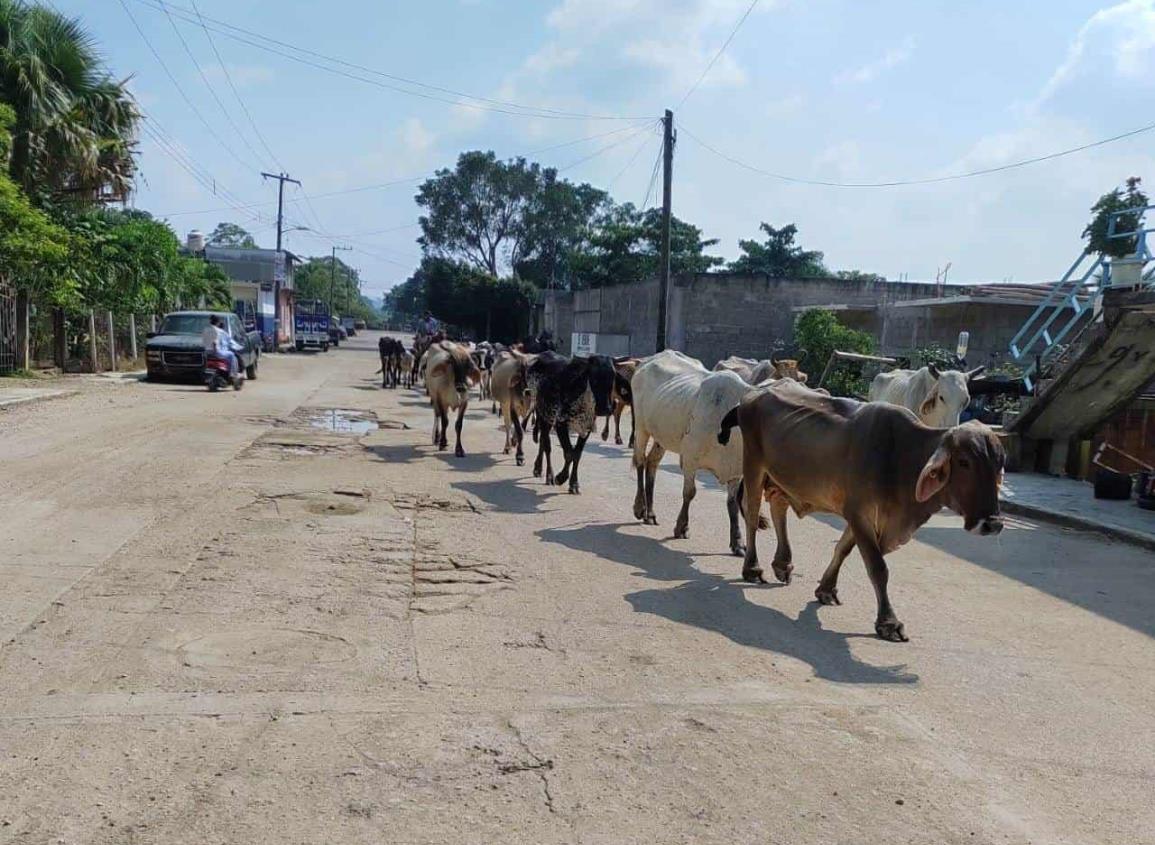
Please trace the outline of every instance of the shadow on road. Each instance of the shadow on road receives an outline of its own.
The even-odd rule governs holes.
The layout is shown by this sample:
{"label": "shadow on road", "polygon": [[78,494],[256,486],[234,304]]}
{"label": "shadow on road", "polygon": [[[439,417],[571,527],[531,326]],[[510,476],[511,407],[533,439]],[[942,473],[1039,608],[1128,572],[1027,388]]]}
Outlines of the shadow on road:
{"label": "shadow on road", "polygon": [[916,533],[915,539],[994,572],[1155,638],[1155,578],[1155,555],[1141,549],[1050,526],[1041,526],[1019,519],[996,538],[980,537],[964,532],[961,528],[944,526],[925,526]]}
{"label": "shadow on road", "polygon": [[530,478],[521,482],[508,480],[452,482],[453,488],[472,495],[501,511],[520,514],[538,513],[549,499],[548,494],[551,490],[564,492],[564,488],[547,488],[540,479]]}
{"label": "shadow on road", "polygon": [[[541,539],[641,570],[641,574],[650,580],[684,582],[668,588],[642,590],[625,596],[636,612],[653,614],[683,624],[719,633],[736,643],[786,655],[808,663],[818,677],[840,683],[881,684],[910,684],[918,681],[918,676],[907,671],[905,665],[877,666],[861,662],[850,652],[850,640],[874,634],[845,634],[821,628],[817,603],[809,602],[796,621],[775,609],[749,601],[745,592],[779,587],[758,587],[696,570],[691,556],[670,548],[650,538],[620,532],[624,524],[591,524],[577,528],[544,529],[536,532]],[[740,563],[735,558],[735,576]]]}

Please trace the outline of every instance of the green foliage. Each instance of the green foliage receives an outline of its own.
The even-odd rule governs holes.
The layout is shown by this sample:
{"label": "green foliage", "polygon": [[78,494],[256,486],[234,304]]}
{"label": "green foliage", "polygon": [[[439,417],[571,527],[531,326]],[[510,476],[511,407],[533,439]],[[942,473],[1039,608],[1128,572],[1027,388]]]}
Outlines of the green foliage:
{"label": "green foliage", "polygon": [[[865,332],[849,328],[840,323],[834,313],[826,310],[816,309],[801,313],[795,321],[794,340],[796,346],[806,351],[805,361],[813,372],[821,373],[835,350],[863,354],[875,354],[876,342],[873,336]],[[866,396],[868,386],[861,365],[846,361],[833,367],[822,386],[833,394],[840,396]]]}
{"label": "green foliage", "polygon": [[424,288],[428,309],[441,321],[461,328],[476,338],[510,342],[524,336],[537,291],[532,284],[514,279],[498,279],[466,264],[438,258],[426,258],[416,276]]}
{"label": "green foliage", "polygon": [[820,251],[809,251],[796,244],[797,228],[793,223],[778,229],[763,221],[759,229],[768,236],[763,244],[753,240],[739,240],[739,246],[744,254],[728,265],[728,271],[740,273],[764,273],[774,278],[800,278],[827,277],[832,274],[823,264],[824,254]]}
{"label": "green foliage", "polygon": [[880,274],[855,270],[840,270],[835,273],[835,277],[839,279],[853,281],[878,282],[887,282],[886,277]]}
{"label": "green foliage", "polygon": [[332,255],[309,258],[294,270],[294,285],[299,299],[317,299],[327,303],[332,302],[333,314],[351,317],[375,324],[380,321],[381,315],[369,300],[362,298],[359,291],[361,282],[359,272],[339,258],[334,261]]}
{"label": "green foliage", "polygon": [[[641,213],[632,204],[616,205],[604,191],[558,178],[555,170],[519,159],[501,161],[491,152],[472,151],[461,154],[454,170],[440,170],[420,187],[415,201],[427,211],[419,218],[423,234],[418,240],[427,256],[465,263],[495,278],[506,271],[541,288],[579,289],[640,281],[657,275],[661,214],[656,208]],[[703,272],[723,262],[703,252],[718,241],[703,240],[700,228],[675,218],[671,226],[671,272]]]}
{"label": "green foliage", "polygon": [[[1091,209],[1094,216],[1080,236],[1088,241],[1085,254],[1096,254],[1113,257],[1125,257],[1134,253],[1136,246],[1136,238],[1107,238],[1112,214],[1130,209],[1141,209],[1148,205],[1148,198],[1140,188],[1141,178],[1129,177],[1122,188],[1117,188],[1101,196]],[[1114,226],[1116,232],[1129,232],[1138,229],[1139,216],[1137,212],[1119,215],[1116,219]]]}
{"label": "green foliage", "polygon": [[920,367],[932,364],[943,370],[954,368],[957,363],[954,351],[947,349],[936,341],[915,350],[915,360],[914,365]]}
{"label": "green foliage", "polygon": [[255,248],[257,245],[252,235],[240,225],[229,222],[220,222],[207,239],[208,244],[216,246],[240,248]]}
{"label": "green foliage", "polygon": [[8,177],[0,173],[0,278],[15,284],[17,288],[28,290],[53,303],[63,303],[73,294],[73,287],[66,274],[70,245],[68,234],[60,227],[53,224],[45,214],[32,206],[29,200]]}
{"label": "green foliage", "polygon": [[50,5],[16,0],[0,0],[0,99],[11,106],[15,115],[12,147],[8,164],[11,177],[37,205],[88,203],[102,199],[126,197],[135,175],[134,157],[140,113],[124,81],[116,81],[105,74],[95,41],[79,22],[55,11]]}
{"label": "green foliage", "polygon": [[385,294],[383,302],[383,311],[397,319],[414,319],[423,314],[428,308],[425,285],[425,275],[423,269],[419,268],[412,276],[403,283],[397,285]]}

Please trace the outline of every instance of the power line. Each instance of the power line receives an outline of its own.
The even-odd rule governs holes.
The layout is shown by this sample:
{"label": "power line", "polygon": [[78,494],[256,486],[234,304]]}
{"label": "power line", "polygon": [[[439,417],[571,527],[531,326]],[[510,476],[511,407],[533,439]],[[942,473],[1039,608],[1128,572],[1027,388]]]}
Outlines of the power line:
{"label": "power line", "polygon": [[[389,73],[282,41],[211,17],[203,16],[201,20],[214,24],[213,30],[224,36],[294,61],[349,78],[410,95],[454,105],[524,117],[536,117],[545,119],[618,120],[638,120],[637,116],[590,114],[529,105],[479,96]],[[406,85],[426,90],[419,91],[374,81],[302,57],[286,51],[290,51]],[[162,10],[157,4],[162,0],[134,0],[148,8]],[[179,14],[190,15],[191,10],[174,4],[168,4]],[[450,99],[438,94],[444,94],[458,99]],[[190,22],[195,23],[189,16],[184,18]],[[266,45],[276,45],[277,49]]]}
{"label": "power line", "polygon": [[707,65],[699,77],[682,98],[675,109],[679,109],[697,89],[705,79],[714,65],[723,54],[741,27],[757,5],[760,0],[753,0],[736,24],[725,41]]}
{"label": "power line", "polygon": [[132,22],[134,27],[183,100],[202,123],[210,134],[222,148],[246,169],[251,169],[250,165],[243,161],[237,153],[219,136],[194,103],[189,97],[142,28],[124,0],[119,0],[121,6]]}
{"label": "power line", "polygon": [[239,92],[224,60],[207,26],[205,26],[196,0],[191,0],[193,10],[201,23],[201,27],[210,46],[220,66],[227,83],[258,141],[281,171],[288,170],[278,158],[268,143]]}
{"label": "power line", "polygon": [[679,124],[680,130],[702,147],[721,158],[743,169],[786,182],[817,186],[845,188],[886,188],[941,183],[966,179],[1000,172],[1056,159],[1140,135],[1155,130],[1155,122],[1130,131],[1071,148],[1002,165],[936,177],[872,182],[841,182],[802,178],[763,169],[747,163],[720,151],[698,137],[683,125]]}
{"label": "power line", "polygon": [[644,199],[638,211],[644,212],[648,206],[650,197],[656,182],[662,160],[662,155],[664,150],[664,146],[659,148],[652,170],[651,175]]}
{"label": "power line", "polygon": [[650,126],[646,125],[639,128],[625,138],[619,139],[583,157],[564,166],[557,168],[557,172],[563,172],[593,159],[615,148],[632,140],[647,129]]}
{"label": "power line", "polygon": [[196,69],[201,80],[233,130],[254,157],[251,165],[254,169],[258,169],[261,156],[241,130],[211,84],[198,60],[181,32],[174,19],[164,4],[164,0],[158,0],[164,10],[171,27],[189,58]]}
{"label": "power line", "polygon": [[624,173],[631,168],[638,157],[646,147],[647,143],[650,139],[647,137],[643,136],[642,142],[637,148],[633,154],[626,163],[609,182],[606,187],[607,193],[611,192],[614,186]]}

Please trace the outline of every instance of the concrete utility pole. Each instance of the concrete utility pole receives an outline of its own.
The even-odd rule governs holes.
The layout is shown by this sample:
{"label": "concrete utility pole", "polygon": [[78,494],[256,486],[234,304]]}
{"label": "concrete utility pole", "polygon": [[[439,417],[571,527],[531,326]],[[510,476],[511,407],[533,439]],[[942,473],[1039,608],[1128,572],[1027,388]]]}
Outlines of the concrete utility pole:
{"label": "concrete utility pole", "polygon": [[[278,183],[278,204],[276,249],[278,253],[282,251],[284,227],[283,208],[284,183],[288,182],[301,186],[301,182],[290,177],[285,173],[273,174],[262,172],[262,177],[266,179],[276,179]],[[279,342],[280,314],[280,279],[274,279],[274,335],[273,344],[274,352]]]}
{"label": "concrete utility pole", "polygon": [[331,260],[331,278],[329,302],[329,308],[330,318],[334,313],[335,279],[336,251],[339,249],[343,251],[352,251],[352,247],[341,247],[333,246]]}
{"label": "concrete utility pole", "polygon": [[658,312],[657,351],[663,351],[667,345],[667,314],[670,273],[672,182],[672,170],[675,135],[673,127],[673,112],[667,108],[663,118],[663,197],[661,243],[659,271],[659,295]]}

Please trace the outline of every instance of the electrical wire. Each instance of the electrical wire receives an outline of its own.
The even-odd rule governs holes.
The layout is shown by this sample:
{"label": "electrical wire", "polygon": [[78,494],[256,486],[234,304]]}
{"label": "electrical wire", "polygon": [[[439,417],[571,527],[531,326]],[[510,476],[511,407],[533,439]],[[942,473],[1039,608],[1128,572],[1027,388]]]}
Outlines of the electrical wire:
{"label": "electrical wire", "polygon": [[614,186],[625,172],[631,168],[638,157],[646,147],[650,137],[643,137],[642,142],[625,164],[610,181],[606,187],[607,194],[611,192]]}
{"label": "electrical wire", "polygon": [[[286,42],[204,15],[202,20],[211,23],[213,31],[224,36],[276,55],[332,73],[406,94],[458,106],[502,113],[515,116],[549,119],[594,120],[638,120],[637,116],[590,114],[529,105],[479,96],[393,74]],[[301,57],[310,56],[319,60],[424,90],[419,91],[374,81]],[[196,23],[190,16],[191,10],[176,4],[168,4],[178,15],[182,13],[189,22]],[[154,10],[161,10],[158,0],[134,0],[138,3]]]}
{"label": "electrical wire", "polygon": [[932,184],[961,180],[1005,171],[1060,158],[1090,149],[1106,145],[1155,130],[1155,123],[1113,136],[1052,153],[997,166],[941,176],[911,179],[871,182],[842,182],[802,178],[762,169],[722,152],[701,139],[679,122],[679,129],[699,145],[719,157],[743,169],[785,182],[816,186],[844,188],[886,188]]}
{"label": "electrical wire", "polygon": [[163,0],[157,0],[163,9],[172,29],[195,68],[201,80],[234,132],[253,156],[253,161],[249,164],[254,169],[259,170],[261,155],[241,130],[231,114],[225,106],[203,69],[173,17],[169,12]]}
{"label": "electrical wire", "polygon": [[704,69],[702,73],[678,103],[678,110],[697,89],[705,79],[715,64],[725,51],[741,27],[757,5],[760,0],[753,0],[736,24],[725,41]]}
{"label": "electrical wire", "polygon": [[560,173],[571,169],[600,156],[610,150],[629,142],[650,127],[649,125],[644,125],[625,137],[617,140],[583,157],[564,166],[557,168],[557,172]]}
{"label": "electrical wire", "polygon": [[639,209],[640,212],[644,212],[648,207],[650,197],[656,183],[660,165],[662,160],[663,147],[660,146],[652,170],[651,175],[644,199]]}
{"label": "electrical wire", "polygon": [[192,8],[200,22],[206,38],[216,58],[228,85],[254,134],[260,144],[281,172],[288,172],[288,170],[276,155],[267,141],[241,95],[223,58],[210,31],[205,25],[196,0],[190,0]]}
{"label": "electrical wire", "polygon": [[140,25],[125,0],[119,0],[121,6],[130,19],[134,27],[185,103],[205,127],[209,133],[225,151],[246,169],[251,170],[252,166],[244,161],[217,133],[185,91]]}

